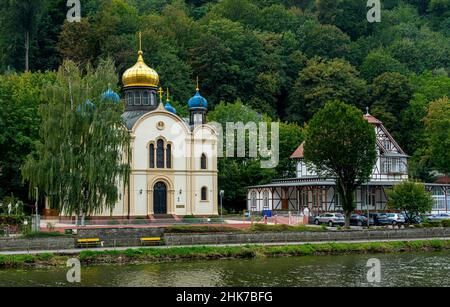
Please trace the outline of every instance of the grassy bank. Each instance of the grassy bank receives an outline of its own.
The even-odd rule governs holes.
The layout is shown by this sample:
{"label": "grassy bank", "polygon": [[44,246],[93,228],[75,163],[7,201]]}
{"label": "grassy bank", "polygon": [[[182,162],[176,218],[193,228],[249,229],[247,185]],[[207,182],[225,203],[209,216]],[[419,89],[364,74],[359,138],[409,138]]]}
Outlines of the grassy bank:
{"label": "grassy bank", "polygon": [[[428,240],[424,241],[374,242],[370,243],[329,243],[283,246],[266,246],[254,245],[230,247],[183,247],[130,249],[123,251],[81,251],[78,257],[82,264],[86,265],[93,264],[116,264],[161,262],[165,261],[186,260],[231,259],[282,256],[340,255],[347,254],[384,253],[450,250],[450,240]],[[41,254],[39,255],[0,255],[0,268],[19,268],[48,266],[65,266],[67,259],[74,256],[50,254]]]}
{"label": "grassy bank", "polygon": [[305,225],[295,226],[291,226],[282,224],[276,225],[255,224],[248,228],[238,228],[230,226],[170,226],[165,228],[164,233],[183,233],[187,234],[198,233],[221,233],[232,232],[237,233],[260,232],[318,232],[327,231],[326,227],[317,227]]}

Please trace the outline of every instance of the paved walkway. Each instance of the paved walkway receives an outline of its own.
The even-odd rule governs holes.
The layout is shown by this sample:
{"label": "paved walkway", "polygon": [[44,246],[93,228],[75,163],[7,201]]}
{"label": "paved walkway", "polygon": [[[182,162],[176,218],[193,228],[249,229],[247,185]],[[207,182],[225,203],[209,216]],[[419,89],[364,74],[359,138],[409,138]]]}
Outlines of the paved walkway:
{"label": "paved walkway", "polygon": [[122,251],[130,249],[154,248],[163,249],[181,247],[195,247],[204,246],[219,247],[242,246],[254,245],[273,246],[295,245],[314,244],[339,243],[361,243],[382,242],[417,241],[446,240],[450,240],[449,237],[428,238],[406,239],[390,239],[368,240],[357,240],[335,241],[302,242],[290,242],[268,243],[253,243],[231,244],[221,244],[199,245],[191,245],[169,246],[157,246],[145,247],[141,246],[129,247],[103,248],[91,248],[75,249],[53,250],[20,251],[1,251],[0,255],[15,255],[30,254],[34,255],[47,253],[69,255],[74,255],[78,254],[82,251]]}

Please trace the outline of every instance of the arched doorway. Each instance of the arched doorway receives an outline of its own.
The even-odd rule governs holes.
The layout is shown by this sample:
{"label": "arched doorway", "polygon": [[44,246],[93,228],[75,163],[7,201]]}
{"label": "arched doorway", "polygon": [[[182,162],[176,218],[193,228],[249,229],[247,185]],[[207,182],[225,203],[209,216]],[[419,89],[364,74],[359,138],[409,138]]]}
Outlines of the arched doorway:
{"label": "arched doorway", "polygon": [[154,214],[167,214],[167,187],[165,183],[163,182],[157,182],[154,186],[153,200],[154,210]]}

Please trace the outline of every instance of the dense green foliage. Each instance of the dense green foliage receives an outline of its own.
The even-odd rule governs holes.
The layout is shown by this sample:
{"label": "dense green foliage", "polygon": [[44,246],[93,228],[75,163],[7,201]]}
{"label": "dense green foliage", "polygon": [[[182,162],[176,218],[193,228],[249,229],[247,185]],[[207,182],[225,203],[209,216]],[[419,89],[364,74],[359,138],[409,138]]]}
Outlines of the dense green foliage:
{"label": "dense green foliage", "polygon": [[25,218],[23,215],[0,215],[0,225],[21,225],[23,222]]}
{"label": "dense green foliage", "polygon": [[[0,202],[8,195],[13,194],[23,200],[27,199],[28,192],[26,188],[24,189],[20,172],[20,168],[27,155],[33,150],[35,141],[39,139],[39,133],[40,117],[36,114],[39,107],[44,101],[41,96],[41,89],[49,82],[55,82],[55,76],[54,72],[44,73],[7,74],[0,76],[0,183]],[[6,200],[3,202],[8,205],[9,201]]]}
{"label": "dense green foliage", "polygon": [[427,212],[431,211],[433,204],[433,200],[430,193],[426,192],[424,184],[419,183],[410,181],[405,181],[393,187],[392,189],[387,191],[388,197],[388,205],[391,209],[398,210],[405,213],[406,222],[408,223],[412,222],[414,217],[418,216]]}
{"label": "dense green foliage", "polygon": [[425,119],[426,125],[426,132],[428,136],[430,152],[430,158],[435,168],[445,174],[450,174],[450,101],[448,97],[445,97],[432,102],[429,107],[428,115]]}
{"label": "dense green foliage", "polygon": [[[226,204],[241,203],[245,196],[245,186],[267,182],[275,177],[292,176],[291,163],[288,158],[302,138],[299,128],[330,100],[338,99],[361,109],[371,107],[371,113],[382,120],[406,152],[411,155],[410,170],[412,176],[431,181],[434,169],[442,170],[449,167],[448,160],[443,160],[444,168],[432,161],[429,138],[423,119],[427,115],[429,103],[445,96],[450,97],[450,12],[448,0],[396,0],[382,1],[381,23],[369,24],[365,17],[367,12],[366,1],[356,0],[162,0],[148,1],[126,0],[82,0],[82,22],[69,24],[65,19],[67,11],[66,0],[0,0],[0,88],[0,200],[11,192],[25,200],[27,190],[21,182],[19,169],[26,156],[34,150],[33,143],[39,139],[38,130],[40,120],[37,110],[42,101],[41,89],[55,78],[54,72],[38,73],[57,70],[63,59],[74,60],[83,70],[89,63],[96,66],[109,55],[115,60],[118,76],[136,61],[137,31],[142,31],[145,61],[159,72],[163,88],[170,87],[179,114],[186,115],[186,100],[193,95],[195,77],[200,76],[202,93],[210,102],[211,108],[240,101],[251,112],[266,114],[268,118],[281,121],[281,134],[292,136],[280,141],[280,166],[273,172],[258,169],[258,161],[233,160],[228,163],[220,162],[220,186],[226,190]],[[10,74],[23,72],[28,65],[33,74]],[[222,117],[223,111],[218,111],[212,118]],[[231,182],[223,178],[237,178]],[[296,124],[283,124],[288,120]]]}
{"label": "dense green foliage", "polygon": [[317,112],[307,126],[305,133],[304,158],[306,162],[320,174],[327,178],[336,178],[336,188],[339,195],[341,205],[346,217],[346,225],[348,228],[350,221],[350,216],[356,205],[354,200],[357,187],[370,179],[377,157],[375,146],[376,138],[373,126],[364,119],[361,111],[340,101],[327,102],[324,108]]}

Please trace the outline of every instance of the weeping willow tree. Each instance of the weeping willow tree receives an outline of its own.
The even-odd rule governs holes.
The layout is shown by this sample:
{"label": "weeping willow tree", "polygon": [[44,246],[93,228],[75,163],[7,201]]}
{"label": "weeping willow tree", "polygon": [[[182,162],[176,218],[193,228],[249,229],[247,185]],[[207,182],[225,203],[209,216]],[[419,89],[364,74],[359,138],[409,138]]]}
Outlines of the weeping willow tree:
{"label": "weeping willow tree", "polygon": [[130,137],[122,122],[123,104],[101,94],[112,84],[117,84],[117,76],[113,62],[109,60],[99,62],[98,68],[87,67],[83,73],[72,61],[65,61],[59,69],[56,82],[43,89],[43,94],[47,103],[38,110],[43,121],[40,128],[41,140],[37,145],[36,152],[28,157],[22,168],[23,179],[30,182],[30,193],[37,187],[45,193],[51,207],[65,214],[81,217],[95,215],[108,210],[112,211],[117,201],[120,192],[119,186],[125,188],[128,184],[130,168],[129,160],[130,154]]}

